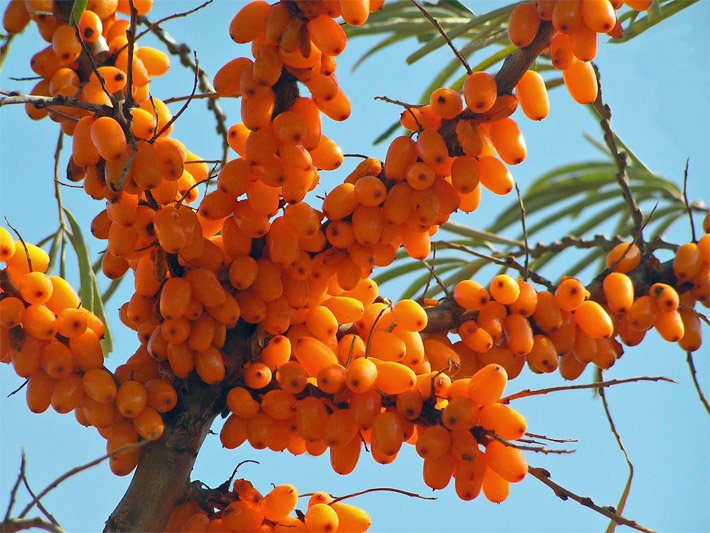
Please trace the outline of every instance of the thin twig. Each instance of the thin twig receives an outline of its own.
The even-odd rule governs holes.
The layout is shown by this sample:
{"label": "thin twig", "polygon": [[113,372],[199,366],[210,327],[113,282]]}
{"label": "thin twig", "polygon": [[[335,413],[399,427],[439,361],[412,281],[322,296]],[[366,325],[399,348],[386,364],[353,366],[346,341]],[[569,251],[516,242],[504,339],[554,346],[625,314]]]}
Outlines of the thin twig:
{"label": "thin twig", "polygon": [[192,97],[196,92],[198,85],[199,62],[197,58],[197,53],[193,51],[194,57],[194,62],[196,66],[194,72],[193,86],[191,92],[191,97],[187,99],[178,112],[170,118],[170,119],[163,127],[160,131],[154,134],[152,141],[158,138],[174,124],[187,109],[192,101]]}
{"label": "thin twig", "polygon": [[78,26],[75,26],[75,31],[77,39],[78,40],[89,63],[89,66],[92,72],[97,78],[103,91],[112,103],[113,108],[117,110],[119,106],[118,102],[112,93],[107,88],[104,77],[98,69],[95,61],[94,56],[88,48],[83,38],[80,33]]}
{"label": "thin twig", "polygon": [[[502,259],[486,254],[481,253],[459,244],[443,241],[437,241],[438,245],[448,248],[464,252],[479,258],[485,259],[495,264],[505,267],[511,268],[522,274],[526,272],[525,267],[516,262],[513,256],[509,256],[504,259]],[[553,292],[554,284],[549,280],[534,271],[528,271],[528,277],[534,282],[544,286]]]}
{"label": "thin twig", "polygon": [[530,432],[526,432],[526,435],[536,439],[545,440],[558,443],[567,443],[578,442],[578,439],[567,439],[555,438],[544,435],[532,433]]}
{"label": "thin twig", "polygon": [[415,0],[409,0],[432,24],[442,36],[448,45],[462,64],[469,75],[473,72],[467,61],[461,53],[455,46],[440,23],[422,6]]}
{"label": "thin twig", "polygon": [[707,413],[710,414],[710,405],[703,392],[700,384],[697,378],[697,374],[692,355],[692,352],[687,352],[687,362],[690,370],[691,376],[700,400],[705,408]]}
{"label": "thin twig", "polygon": [[603,387],[608,387],[622,384],[645,381],[657,382],[662,381],[670,383],[677,384],[677,382],[669,378],[661,376],[650,377],[646,376],[641,376],[632,378],[618,379],[587,384],[582,384],[553,387],[542,389],[526,389],[508,396],[501,398],[499,402],[505,404],[517,399],[534,396],[545,395],[551,393],[562,391],[586,389],[595,389]]}
{"label": "thin twig", "polygon": [[[55,106],[71,107],[84,110],[90,111],[98,115],[112,115],[112,108],[108,106],[86,102],[82,100],[68,96],[58,95],[53,97],[34,95],[29,95],[16,91],[0,91],[3,96],[0,100],[0,107],[7,105],[30,104],[39,109],[44,108],[48,108],[54,113],[59,113],[59,111],[52,109]],[[72,118],[77,121],[77,116]]]}
{"label": "thin twig", "polygon": [[695,226],[693,217],[687,194],[687,187],[689,167],[689,157],[685,164],[683,180],[683,198],[685,206],[687,210],[690,223],[692,239],[693,242],[697,242],[696,235]]}
{"label": "thin twig", "polygon": [[[38,501],[37,506],[44,516],[53,524],[59,526],[59,524],[52,514],[51,514],[41,502],[42,501]],[[34,492],[29,485],[26,474],[23,474],[22,478],[23,484],[28,492],[32,498],[37,498]]]}
{"label": "thin twig", "polygon": [[529,446],[510,441],[499,436],[493,431],[485,430],[485,434],[494,439],[509,447],[515,448],[524,451],[528,451],[545,454],[571,454],[577,452],[574,450],[552,449],[540,446]]}
{"label": "thin twig", "polygon": [[[154,24],[144,16],[140,16],[138,19],[140,23],[146,25],[149,29],[162,43],[166,45],[168,52],[178,57],[182,65],[195,71],[199,79],[199,88],[202,93],[216,93],[215,89],[211,82],[211,77],[202,69],[197,66],[193,61],[190,47],[185,44],[178,43],[174,38],[161,27]],[[226,161],[229,155],[228,128],[226,124],[227,117],[219,102],[219,97],[207,98],[207,108],[214,114],[216,125],[216,130],[222,139],[222,159]]]}
{"label": "thin twig", "polygon": [[518,199],[519,206],[521,215],[521,223],[523,232],[524,244],[525,255],[524,264],[524,280],[527,281],[529,274],[529,259],[530,253],[529,248],[527,231],[526,224],[526,213],[522,196],[519,188],[517,183],[515,183],[515,187]]}
{"label": "thin twig", "polygon": [[184,101],[190,99],[194,100],[198,99],[215,98],[219,97],[218,93],[212,92],[210,93],[199,93],[192,95],[185,95],[176,97],[172,97],[164,99],[163,103],[167,104],[179,102]]}
{"label": "thin twig", "polygon": [[412,108],[419,108],[423,107],[423,104],[411,104],[398,100],[390,98],[386,96],[375,96],[373,100],[378,100],[382,101],[403,107],[407,109]]}
{"label": "thin twig", "polygon": [[[616,440],[619,448],[623,453],[629,469],[629,474],[623,491],[616,508],[619,514],[623,513],[630,491],[634,474],[634,467],[622,442],[620,435],[612,418],[606,395],[604,388],[599,388],[597,391],[601,398],[605,414],[609,424],[610,429]],[[606,533],[613,533],[618,523],[612,519],[606,529]]]}
{"label": "thin twig", "polygon": [[4,517],[4,521],[7,521],[12,513],[15,503],[17,494],[20,484],[25,472],[26,461],[26,457],[23,449],[21,455],[21,460],[19,472],[18,476],[11,490],[10,495],[8,506]]}
{"label": "thin twig", "polygon": [[334,498],[328,505],[332,505],[341,501],[347,499],[375,492],[392,492],[414,498],[425,500],[436,500],[436,497],[427,497],[416,493],[394,488],[382,487],[372,488],[350,494]]}
{"label": "thin twig", "polygon": [[24,239],[16,228],[11,224],[6,215],[4,218],[6,223],[13,231],[16,235],[20,241],[24,249],[29,270],[30,273],[34,271],[31,258],[28,247]]}
{"label": "thin twig", "polygon": [[644,217],[632,193],[627,173],[627,154],[619,149],[616,138],[610,124],[612,116],[611,109],[608,104],[603,103],[602,93],[601,78],[598,68],[594,65],[594,69],[597,77],[598,93],[597,99],[592,105],[592,107],[600,119],[600,124],[604,133],[604,140],[614,160],[617,170],[616,179],[622,191],[624,199],[629,208],[632,217],[634,221],[634,231],[639,234],[639,238],[642,239],[641,235]]}
{"label": "thin twig", "polygon": [[135,48],[136,32],[137,18],[138,14],[133,0],[128,0],[130,11],[130,24],[126,34],[128,39],[127,64],[127,79],[124,105],[127,110],[133,107],[134,100],[133,95],[133,65]]}
{"label": "thin twig", "polygon": [[20,519],[12,518],[0,523],[0,531],[10,533],[35,528],[40,529],[54,533],[66,533],[60,526],[45,521],[41,518],[37,517],[36,518],[26,519]]}
{"label": "thin twig", "polygon": [[37,495],[27,505],[20,514],[18,518],[24,518],[31,509],[46,495],[67,479],[81,472],[99,464],[107,459],[119,454],[141,447],[151,441],[144,440],[126,445],[89,462],[71,469],[57,478]]}
{"label": "thin twig", "polygon": [[432,264],[430,264],[424,259],[421,260],[422,264],[429,270],[429,277],[422,295],[422,298],[426,297],[427,292],[432,278],[433,277],[437,284],[442,290],[447,297],[450,296],[450,292],[445,284],[435,272],[434,264],[436,257],[436,247],[433,248]]}
{"label": "thin twig", "polygon": [[146,23],[149,27],[145,30],[137,34],[134,41],[137,41],[144,36],[154,30],[154,28],[160,27],[160,25],[166,22],[174,19],[181,18],[188,16],[202,9],[213,2],[213,0],[208,0],[200,5],[187,11],[177,13],[170,15],[151,23]]}
{"label": "thin twig", "polygon": [[8,398],[16,394],[22,390],[28,383],[28,379],[25,379],[22,384],[12,391],[6,396]]}
{"label": "thin twig", "polygon": [[366,358],[370,356],[369,355],[373,335],[375,331],[375,328],[380,319],[385,312],[390,309],[390,306],[387,306],[380,310],[380,311],[373,322],[373,324],[368,335],[366,344],[364,357]]}
{"label": "thin twig", "polygon": [[599,506],[589,497],[578,495],[553,481],[549,472],[542,468],[530,466],[528,470],[529,474],[536,478],[551,489],[558,497],[564,501],[571,499],[584,506],[589,508],[619,524],[624,525],[636,530],[651,533],[654,531],[639,524],[636,521],[628,519],[618,514],[614,508],[610,506]]}

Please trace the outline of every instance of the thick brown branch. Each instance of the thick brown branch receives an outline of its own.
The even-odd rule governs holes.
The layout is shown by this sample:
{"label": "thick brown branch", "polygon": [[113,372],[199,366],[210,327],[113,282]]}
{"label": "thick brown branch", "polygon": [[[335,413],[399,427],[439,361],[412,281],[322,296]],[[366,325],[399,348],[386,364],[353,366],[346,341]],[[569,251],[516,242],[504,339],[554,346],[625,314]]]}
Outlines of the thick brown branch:
{"label": "thick brown branch", "polygon": [[[190,474],[199,451],[215,418],[223,409],[224,394],[221,385],[207,386],[198,377],[185,382],[185,390],[180,393],[181,400],[177,407],[164,417],[165,431],[161,439],[146,446],[142,451],[140,462],[126,493],[106,522],[105,531],[163,531],[173,509],[187,493]],[[240,324],[230,332],[224,350],[228,360],[228,368],[239,368],[249,355],[247,340],[253,328]]]}
{"label": "thick brown branch", "polygon": [[496,75],[496,79],[499,95],[512,93],[513,89],[524,74],[534,63],[543,50],[548,47],[555,30],[550,22],[542,22],[537,35],[533,41],[528,47],[517,50],[506,58],[500,70]]}

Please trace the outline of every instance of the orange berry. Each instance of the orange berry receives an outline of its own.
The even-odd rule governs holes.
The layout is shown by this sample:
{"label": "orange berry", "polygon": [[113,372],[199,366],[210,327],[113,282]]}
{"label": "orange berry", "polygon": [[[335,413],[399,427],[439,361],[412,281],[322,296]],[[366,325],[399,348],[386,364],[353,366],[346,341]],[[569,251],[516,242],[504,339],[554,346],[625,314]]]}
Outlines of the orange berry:
{"label": "orange berry", "polygon": [[608,254],[606,260],[607,268],[612,268],[616,272],[627,273],[637,268],[641,260],[641,250],[633,243],[630,247],[628,243],[622,242],[614,247]]}
{"label": "orange berry", "polygon": [[485,72],[475,72],[466,78],[463,87],[464,98],[469,109],[476,113],[484,113],[493,107],[497,97],[497,85],[495,79],[492,75]]}

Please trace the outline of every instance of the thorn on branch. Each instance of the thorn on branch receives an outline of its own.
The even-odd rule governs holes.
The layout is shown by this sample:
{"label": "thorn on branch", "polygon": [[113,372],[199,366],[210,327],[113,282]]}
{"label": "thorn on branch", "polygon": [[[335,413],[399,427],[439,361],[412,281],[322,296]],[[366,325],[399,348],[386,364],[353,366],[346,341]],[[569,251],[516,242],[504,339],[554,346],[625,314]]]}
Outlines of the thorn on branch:
{"label": "thorn on branch", "polygon": [[705,408],[707,413],[710,415],[710,405],[703,392],[699,382],[697,378],[697,374],[692,355],[692,352],[687,352],[687,361],[695,388],[698,394],[699,398],[701,402]]}

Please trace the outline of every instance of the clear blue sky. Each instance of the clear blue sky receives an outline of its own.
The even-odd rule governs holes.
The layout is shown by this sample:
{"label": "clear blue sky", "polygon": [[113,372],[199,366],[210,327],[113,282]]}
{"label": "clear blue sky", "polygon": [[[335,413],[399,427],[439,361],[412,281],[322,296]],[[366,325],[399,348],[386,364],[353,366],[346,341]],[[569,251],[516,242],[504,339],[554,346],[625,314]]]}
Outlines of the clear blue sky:
{"label": "clear blue sky", "polygon": [[[707,175],[710,170],[708,25],[710,5],[704,0],[624,46],[601,45],[597,63],[603,72],[605,97],[614,110],[613,127],[652,170],[680,182],[686,157],[691,159],[690,198],[710,199]],[[708,531],[710,426],[689,379],[684,353],[651,333],[641,347],[629,350],[607,375],[620,378],[641,375],[665,375],[680,384],[632,384],[610,390],[608,395],[619,430],[636,468],[636,476],[625,514],[654,529],[666,531]],[[373,515],[373,531],[471,531],[476,530],[597,531],[606,527],[606,520],[573,502],[562,502],[536,480],[530,477],[512,488],[509,500],[498,507],[481,497],[471,502],[460,502],[451,486],[435,494],[436,502],[423,502],[384,492],[353,500]],[[584,391],[519,401],[516,406],[527,418],[531,432],[580,439],[572,456],[527,456],[531,464],[548,468],[558,482],[605,505],[615,505],[626,480],[626,466],[605,421],[600,402]],[[16,478],[21,448],[27,452],[29,481],[37,491],[63,472],[104,453],[104,441],[91,429],[80,427],[71,415],[29,414],[22,394],[4,397],[22,382],[7,366],[0,368],[0,509],[4,513],[10,488]],[[224,480],[241,459],[258,459],[261,465],[245,465],[240,473],[266,492],[272,483],[293,482],[301,491],[326,490],[338,495],[380,485],[430,494],[421,477],[422,462],[412,449],[404,449],[395,463],[382,468],[364,454],[354,474],[343,478],[330,471],[327,455],[316,458],[253,451],[246,446],[234,451],[222,450],[217,436],[208,436],[192,476],[214,487]],[[372,58],[351,77],[350,67],[373,41],[352,40],[338,62],[339,81],[353,102],[352,118],[342,125],[326,121],[326,134],[340,143],[345,151],[384,156],[384,146],[371,147],[371,139],[398,116],[398,109],[373,99],[377,94],[414,102],[439,66],[451,56],[445,48],[410,67],[403,62],[414,43],[405,41]],[[55,230],[57,219],[52,186],[52,157],[58,128],[51,121],[30,122],[19,107],[0,111],[0,211],[33,243]],[[559,88],[551,96],[552,111],[548,120],[533,124],[517,113],[528,143],[529,157],[514,173],[523,191],[534,178],[556,165],[598,157],[582,136],[584,132],[600,135],[591,115]],[[113,477],[105,463],[66,482],[43,502],[68,531],[97,531],[127,488],[128,478]],[[219,0],[190,19],[171,21],[165,27],[179,42],[189,42],[198,52],[201,65],[212,74],[227,60],[248,53],[228,38],[227,27],[240,2]],[[177,124],[174,135],[196,153],[208,159],[219,158],[220,145],[203,102],[196,102]],[[32,84],[9,81],[8,77],[30,76],[29,57],[43,46],[33,28],[16,40],[0,77],[2,89],[29,88]],[[116,308],[131,296],[128,281],[109,303],[117,346],[107,363],[113,369],[138,346],[134,336],[116,321]],[[189,94],[192,78],[174,59],[170,79],[155,81],[152,92],[159,97]],[[86,228],[101,206],[77,190],[63,189],[64,201]],[[482,229],[507,201],[484,194],[483,208],[460,221]],[[533,376],[527,371],[509,386],[509,391],[560,384],[559,376]],[[695,356],[701,382],[710,392],[710,369],[707,345]],[[200,3],[157,1],[153,19]],[[668,240],[688,241],[687,220],[681,220],[666,233]],[[342,172],[324,173],[321,180],[328,189],[341,181],[354,162],[347,161]],[[239,121],[239,102],[224,103],[232,124]],[[470,2],[478,10],[495,9],[501,2]],[[389,283],[382,290],[395,298],[403,286]],[[92,252],[97,253],[104,245],[91,239]],[[580,380],[592,379],[589,371]]]}

